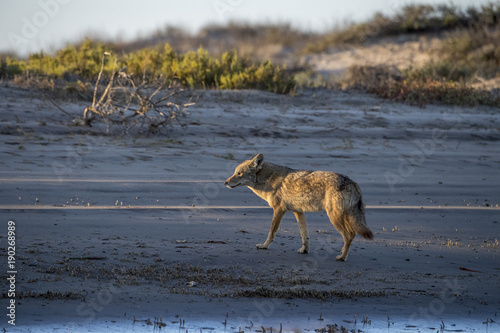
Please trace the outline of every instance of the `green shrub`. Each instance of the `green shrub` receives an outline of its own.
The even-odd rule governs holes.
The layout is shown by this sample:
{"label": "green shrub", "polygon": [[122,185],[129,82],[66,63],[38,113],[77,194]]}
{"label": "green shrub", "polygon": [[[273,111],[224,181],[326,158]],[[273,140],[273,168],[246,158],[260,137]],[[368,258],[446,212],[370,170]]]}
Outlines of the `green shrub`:
{"label": "green shrub", "polygon": [[[207,51],[201,48],[196,52],[191,51],[184,54],[177,54],[168,43],[162,48],[147,48],[118,57],[114,55],[105,58],[104,74],[108,76],[115,69],[126,67],[126,73],[134,75],[135,81],[154,81],[161,80],[168,84],[174,80],[178,80],[184,86],[195,88],[241,89],[257,89],[280,93],[290,93],[295,87],[295,82],[292,74],[288,73],[285,69],[267,62],[253,64],[247,59],[238,57],[237,52],[227,52],[218,57],[210,56]],[[79,47],[69,46],[56,52],[55,56],[48,55],[42,52],[30,55],[26,62],[8,58],[2,62],[2,76],[19,74],[27,70],[36,75],[45,75],[50,77],[61,78],[67,75],[73,75],[80,79],[95,81],[101,69],[103,54],[109,50],[104,44],[97,44],[87,40]]]}
{"label": "green shrub", "polygon": [[179,55],[172,50],[170,46],[166,44],[162,53],[157,49],[150,50],[146,49],[125,56],[123,63],[131,73],[146,73],[157,78],[162,76],[168,81],[175,79],[179,80],[183,85],[194,88],[242,89],[257,89],[282,93],[288,93],[294,89],[295,83],[293,76],[280,67],[267,62],[252,65],[249,60],[244,58],[239,58],[236,52],[227,52],[218,57],[211,57],[202,47],[196,52],[192,51]]}
{"label": "green shrub", "polygon": [[9,57],[5,57],[5,59],[0,58],[0,78],[13,78],[14,76],[22,74],[26,69],[26,65],[25,62]]}
{"label": "green shrub", "polygon": [[[26,66],[27,70],[40,75],[46,75],[56,77],[62,77],[66,74],[73,74],[84,79],[93,79],[97,77],[101,67],[102,56],[104,52],[109,51],[104,44],[96,44],[89,40],[85,40],[78,49],[73,46],[69,46],[57,51],[55,56],[48,55],[42,52],[31,54],[28,59]],[[107,61],[105,68],[105,73],[109,74],[112,70],[116,56],[112,59]]]}

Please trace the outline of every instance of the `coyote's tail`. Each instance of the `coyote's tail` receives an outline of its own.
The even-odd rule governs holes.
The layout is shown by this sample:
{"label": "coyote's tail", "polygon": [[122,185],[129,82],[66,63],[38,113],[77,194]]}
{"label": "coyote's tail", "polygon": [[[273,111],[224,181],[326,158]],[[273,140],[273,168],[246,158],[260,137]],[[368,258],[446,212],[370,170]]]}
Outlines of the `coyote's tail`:
{"label": "coyote's tail", "polygon": [[355,190],[356,195],[352,197],[351,206],[350,208],[351,212],[351,225],[355,232],[362,236],[364,238],[369,240],[373,240],[374,236],[372,232],[368,227],[366,223],[365,214],[365,207],[362,198],[361,192],[359,187],[356,183]]}

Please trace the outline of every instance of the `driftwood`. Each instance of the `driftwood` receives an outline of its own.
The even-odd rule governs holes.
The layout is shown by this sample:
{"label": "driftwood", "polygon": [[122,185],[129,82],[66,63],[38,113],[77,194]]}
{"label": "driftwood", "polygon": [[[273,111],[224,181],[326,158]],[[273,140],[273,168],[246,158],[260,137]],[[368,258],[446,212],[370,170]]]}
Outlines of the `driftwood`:
{"label": "driftwood", "polygon": [[157,84],[148,84],[144,78],[141,84],[137,85],[132,74],[125,73],[126,67],[117,70],[113,69],[110,79],[99,99],[97,98],[101,80],[104,70],[105,58],[109,53],[105,51],[102,60],[101,70],[96,81],[92,104],[84,109],[83,118],[80,125],[90,125],[96,120],[101,119],[106,123],[108,134],[113,123],[122,125],[125,133],[137,126],[155,134],[161,128],[171,124],[175,121],[181,125],[179,117],[184,114],[187,108],[193,104],[191,95],[186,103],[175,103],[172,98],[185,90],[172,84],[167,86],[164,79],[160,77]]}

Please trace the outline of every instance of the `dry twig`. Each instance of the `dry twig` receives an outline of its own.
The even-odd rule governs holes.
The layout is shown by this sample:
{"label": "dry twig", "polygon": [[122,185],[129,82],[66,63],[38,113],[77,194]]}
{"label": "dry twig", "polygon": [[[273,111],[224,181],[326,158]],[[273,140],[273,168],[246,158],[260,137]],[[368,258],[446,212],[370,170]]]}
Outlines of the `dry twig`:
{"label": "dry twig", "polygon": [[156,132],[161,128],[171,124],[175,121],[182,126],[179,120],[179,116],[184,114],[188,107],[195,104],[190,97],[187,103],[180,104],[173,101],[173,98],[185,90],[171,86],[167,86],[163,83],[148,85],[144,77],[141,84],[136,85],[133,76],[125,72],[125,67],[118,70],[113,70],[109,82],[103,92],[99,99],[97,99],[99,85],[104,70],[105,58],[109,53],[103,54],[101,69],[96,82],[92,104],[84,109],[83,118],[88,126],[94,119],[99,118],[103,119],[107,126],[107,133],[109,133],[111,124],[121,124],[125,133],[136,126],[147,127],[149,132]]}

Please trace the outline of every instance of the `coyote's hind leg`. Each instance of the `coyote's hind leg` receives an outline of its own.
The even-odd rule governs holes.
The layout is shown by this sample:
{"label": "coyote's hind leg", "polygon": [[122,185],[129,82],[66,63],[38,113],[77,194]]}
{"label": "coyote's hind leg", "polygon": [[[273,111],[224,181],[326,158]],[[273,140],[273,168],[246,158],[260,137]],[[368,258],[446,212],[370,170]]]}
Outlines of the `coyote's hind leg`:
{"label": "coyote's hind leg", "polygon": [[331,222],[336,229],[341,235],[343,239],[344,243],[343,248],[342,246],[341,254],[336,257],[336,261],[345,261],[347,257],[351,244],[355,236],[355,233],[350,226],[347,218],[341,214],[340,214],[333,209],[330,209],[326,211]]}
{"label": "coyote's hind leg", "polygon": [[294,212],[294,214],[298,223],[301,237],[302,239],[302,246],[298,251],[299,253],[304,254],[309,252],[309,238],[308,234],[306,221],[305,216],[305,214],[300,212]]}

